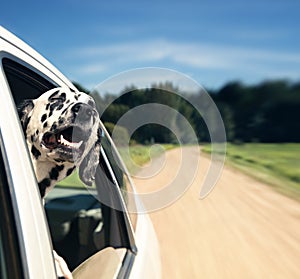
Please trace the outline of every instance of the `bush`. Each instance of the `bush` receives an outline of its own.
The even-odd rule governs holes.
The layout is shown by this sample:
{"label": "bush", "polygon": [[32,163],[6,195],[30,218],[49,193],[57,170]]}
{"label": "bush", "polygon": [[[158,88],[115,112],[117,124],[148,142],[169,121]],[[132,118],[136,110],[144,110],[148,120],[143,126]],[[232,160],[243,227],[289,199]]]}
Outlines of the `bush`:
{"label": "bush", "polygon": [[117,147],[118,146],[125,146],[129,144],[129,139],[130,141],[129,134],[126,128],[122,126],[116,125],[110,122],[105,122],[104,124],[106,128],[113,140]]}

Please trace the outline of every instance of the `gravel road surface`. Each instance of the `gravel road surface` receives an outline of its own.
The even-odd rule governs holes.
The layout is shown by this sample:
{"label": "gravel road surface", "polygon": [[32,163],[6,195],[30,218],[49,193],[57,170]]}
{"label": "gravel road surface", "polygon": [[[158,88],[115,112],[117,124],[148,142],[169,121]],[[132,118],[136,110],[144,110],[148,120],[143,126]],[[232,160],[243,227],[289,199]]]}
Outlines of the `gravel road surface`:
{"label": "gravel road surface", "polygon": [[[221,177],[213,191],[203,200],[199,200],[199,190],[210,162],[207,157],[201,156],[199,169],[196,177],[188,191],[178,200],[170,206],[150,214],[160,243],[163,278],[231,278],[285,278],[300,278],[300,203],[279,194],[270,187],[251,178],[229,167],[224,167]],[[138,191],[145,193],[156,191],[163,187],[172,179],[180,161],[180,149],[176,149],[166,152],[163,167],[156,175],[152,175],[149,179],[134,178]],[[153,160],[152,165],[154,169],[161,164],[162,158]],[[196,147],[188,147],[188,152],[194,153]],[[151,172],[151,167],[141,172]],[[187,164],[186,168],[194,167]]]}

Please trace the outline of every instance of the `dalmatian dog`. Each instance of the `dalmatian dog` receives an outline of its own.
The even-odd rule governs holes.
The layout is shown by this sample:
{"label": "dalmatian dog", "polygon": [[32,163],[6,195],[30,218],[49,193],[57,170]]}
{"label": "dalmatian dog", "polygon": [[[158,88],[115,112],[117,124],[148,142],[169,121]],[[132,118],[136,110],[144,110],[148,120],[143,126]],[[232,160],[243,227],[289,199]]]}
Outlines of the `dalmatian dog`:
{"label": "dalmatian dog", "polygon": [[[55,88],[46,92],[36,99],[30,100],[25,100],[18,109],[19,115],[29,150],[33,164],[40,192],[42,199],[53,188],[56,183],[73,173],[78,166],[80,179],[87,185],[92,185],[94,179],[97,166],[99,162],[101,132],[99,116],[93,99],[85,93],[77,92],[68,88]],[[63,259],[57,255],[54,250],[54,257],[59,277],[72,278],[72,275]]]}

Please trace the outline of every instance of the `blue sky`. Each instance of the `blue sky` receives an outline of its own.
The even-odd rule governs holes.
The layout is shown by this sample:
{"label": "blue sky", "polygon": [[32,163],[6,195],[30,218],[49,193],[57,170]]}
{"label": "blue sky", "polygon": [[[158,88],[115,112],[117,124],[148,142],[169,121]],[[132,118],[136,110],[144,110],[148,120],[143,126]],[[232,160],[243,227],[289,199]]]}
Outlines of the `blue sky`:
{"label": "blue sky", "polygon": [[295,81],[300,80],[300,0],[253,0],[249,1],[235,0],[219,1],[215,0],[195,1],[124,1],[71,0],[33,1],[12,1],[2,1],[0,13],[0,24],[27,42],[63,72],[66,76],[90,89],[111,76],[130,69],[145,67],[160,67],[173,69],[188,75],[206,88],[219,88],[229,81],[239,80],[247,84],[257,83],[267,79],[285,78]]}

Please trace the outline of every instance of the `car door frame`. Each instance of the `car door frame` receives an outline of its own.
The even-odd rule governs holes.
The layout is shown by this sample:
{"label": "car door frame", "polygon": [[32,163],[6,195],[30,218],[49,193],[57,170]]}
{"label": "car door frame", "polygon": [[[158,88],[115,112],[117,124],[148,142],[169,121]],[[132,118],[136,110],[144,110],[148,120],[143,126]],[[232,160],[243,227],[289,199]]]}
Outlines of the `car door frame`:
{"label": "car door frame", "polygon": [[[15,221],[21,259],[22,267],[24,278],[56,278],[55,268],[48,228],[34,173],[17,112],[1,63],[0,68],[1,72],[0,79],[0,97],[1,95],[0,110],[1,148],[8,181],[9,190]],[[0,61],[4,57],[15,57],[16,60],[31,65],[41,69],[43,65],[38,65],[37,61],[6,41],[0,38]]]}

